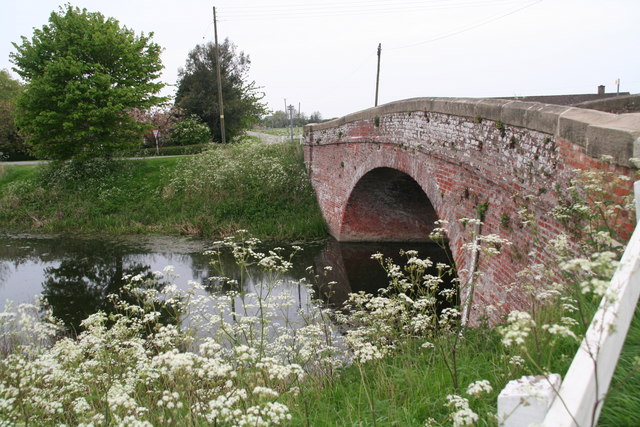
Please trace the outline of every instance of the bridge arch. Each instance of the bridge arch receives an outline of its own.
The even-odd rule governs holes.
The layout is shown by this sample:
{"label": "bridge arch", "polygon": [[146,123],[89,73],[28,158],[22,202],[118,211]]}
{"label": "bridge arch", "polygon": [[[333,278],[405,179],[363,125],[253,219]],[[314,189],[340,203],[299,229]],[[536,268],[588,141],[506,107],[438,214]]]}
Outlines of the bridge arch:
{"label": "bridge arch", "polygon": [[[629,159],[640,156],[640,113],[615,114],[581,108],[509,100],[487,99],[419,98],[396,102],[356,113],[329,122],[305,126],[304,155],[309,174],[330,233],[339,241],[387,239],[388,235],[375,235],[394,219],[393,208],[405,204],[407,225],[412,219],[433,216],[429,220],[417,221],[417,230],[436,217],[448,221],[449,246],[458,270],[470,272],[476,268],[484,273],[475,284],[471,320],[486,314],[493,320],[514,309],[526,309],[529,303],[524,294],[511,291],[520,271],[533,260],[543,263],[550,262],[549,255],[541,245],[535,245],[530,230],[519,221],[523,208],[533,219],[537,241],[546,242],[567,229],[549,214],[565,191],[567,181],[572,169],[613,170],[631,177],[634,169]],[[499,234],[513,243],[495,257],[470,257],[463,249],[469,241],[469,230],[456,221],[463,217],[484,219],[480,234]],[[411,194],[425,194],[432,208],[411,208],[411,196],[403,196],[388,182],[403,182]],[[632,230],[632,221],[630,217],[620,225],[622,232]],[[368,193],[380,186],[378,202]],[[373,208],[379,211],[374,219],[368,218]],[[601,160],[606,154],[611,160]]]}
{"label": "bridge arch", "polygon": [[342,241],[427,241],[430,233],[434,227],[434,223],[438,218],[435,208],[421,185],[410,175],[397,169],[386,167],[375,167],[361,176],[351,191],[345,205],[339,232]]}

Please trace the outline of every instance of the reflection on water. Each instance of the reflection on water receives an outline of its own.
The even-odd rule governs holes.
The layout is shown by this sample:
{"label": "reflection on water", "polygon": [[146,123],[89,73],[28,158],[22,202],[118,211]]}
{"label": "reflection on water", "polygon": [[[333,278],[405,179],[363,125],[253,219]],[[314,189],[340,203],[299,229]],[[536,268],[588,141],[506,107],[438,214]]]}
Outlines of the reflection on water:
{"label": "reflection on water", "polygon": [[[110,310],[105,296],[117,292],[124,284],[123,275],[136,275],[149,276],[155,271],[161,271],[168,265],[172,265],[178,278],[174,280],[175,284],[186,290],[189,279],[207,285],[209,277],[223,275],[239,281],[242,289],[251,293],[264,277],[260,269],[251,266],[248,275],[242,275],[230,254],[222,255],[219,269],[209,265],[210,257],[203,255],[207,242],[165,237],[136,237],[132,238],[36,236],[32,235],[0,235],[0,311],[4,306],[5,300],[10,299],[17,303],[31,302],[39,292],[46,297],[54,311],[54,315],[60,318],[70,327],[76,329],[82,319],[99,310]],[[374,293],[380,288],[386,286],[386,275],[378,263],[370,258],[372,253],[381,252],[400,261],[399,250],[417,249],[422,257],[429,256],[436,262],[447,262],[447,254],[436,245],[427,243],[339,243],[330,239],[327,243],[303,245],[303,250],[292,259],[294,266],[283,278],[285,286],[297,283],[297,279],[308,276],[307,266],[324,280],[317,291],[324,300],[338,306],[345,300],[349,292],[365,291]],[[298,285],[298,304],[304,305],[308,298],[305,288]],[[327,288],[327,282],[337,282]],[[279,244],[287,250],[289,245]]]}

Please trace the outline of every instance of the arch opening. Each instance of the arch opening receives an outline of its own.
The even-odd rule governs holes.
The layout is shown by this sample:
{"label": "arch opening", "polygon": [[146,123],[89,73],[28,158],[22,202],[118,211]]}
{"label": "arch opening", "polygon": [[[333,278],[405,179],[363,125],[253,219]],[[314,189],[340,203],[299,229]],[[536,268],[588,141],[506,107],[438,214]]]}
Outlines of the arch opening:
{"label": "arch opening", "polygon": [[434,208],[428,197],[420,186],[412,177],[405,173],[391,168],[384,167],[371,170],[362,177],[354,187],[347,202],[344,212],[339,241],[367,241],[390,242],[428,241],[429,233],[434,229],[434,223],[438,218]]}

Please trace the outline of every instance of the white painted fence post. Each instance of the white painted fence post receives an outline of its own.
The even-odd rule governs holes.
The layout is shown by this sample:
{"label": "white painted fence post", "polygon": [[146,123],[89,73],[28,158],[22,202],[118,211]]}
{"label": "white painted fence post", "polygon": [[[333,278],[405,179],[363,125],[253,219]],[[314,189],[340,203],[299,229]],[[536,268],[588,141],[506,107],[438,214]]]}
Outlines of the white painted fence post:
{"label": "white painted fence post", "polygon": [[551,374],[548,378],[542,375],[538,376],[524,376],[517,380],[510,381],[502,391],[498,397],[498,419],[501,427],[526,427],[532,424],[538,424],[542,422],[548,410],[556,396],[561,384],[561,377],[557,374]]}
{"label": "white painted fence post", "polygon": [[640,222],[640,181],[636,181],[634,184],[634,195],[635,199],[636,215],[636,228]]}

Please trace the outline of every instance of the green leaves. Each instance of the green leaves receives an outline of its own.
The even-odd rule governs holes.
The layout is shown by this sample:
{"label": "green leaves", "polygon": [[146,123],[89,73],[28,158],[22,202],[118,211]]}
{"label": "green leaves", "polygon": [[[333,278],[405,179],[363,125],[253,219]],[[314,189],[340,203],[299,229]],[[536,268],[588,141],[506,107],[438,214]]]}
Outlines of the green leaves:
{"label": "green leaves", "polygon": [[[227,39],[220,45],[222,88],[225,122],[225,132],[227,139],[231,140],[253,124],[257,122],[262,115],[266,113],[266,106],[260,102],[264,96],[253,81],[248,81],[248,74],[250,63],[249,57],[242,52],[237,52],[235,45]],[[191,114],[197,115],[210,127],[214,140],[221,141],[221,135],[219,123],[220,109],[217,101],[218,97],[216,74],[216,53],[214,44],[210,43],[203,45],[198,45],[189,53],[184,69],[180,69],[180,76],[176,98],[176,105]]]}
{"label": "green leaves", "polygon": [[115,152],[131,147],[138,143],[146,128],[128,115],[127,111],[134,108],[148,108],[165,100],[155,95],[165,84],[156,82],[162,68],[160,57],[161,48],[151,41],[151,35],[136,36],[133,31],[119,25],[118,21],[96,12],[89,12],[68,5],[50,16],[48,25],[36,31],[30,41],[24,36],[20,45],[13,43],[17,51],[11,57],[20,76],[27,81],[26,89],[18,101],[18,124],[27,134],[34,151],[39,157],[55,159],[86,158],[111,155]]}

